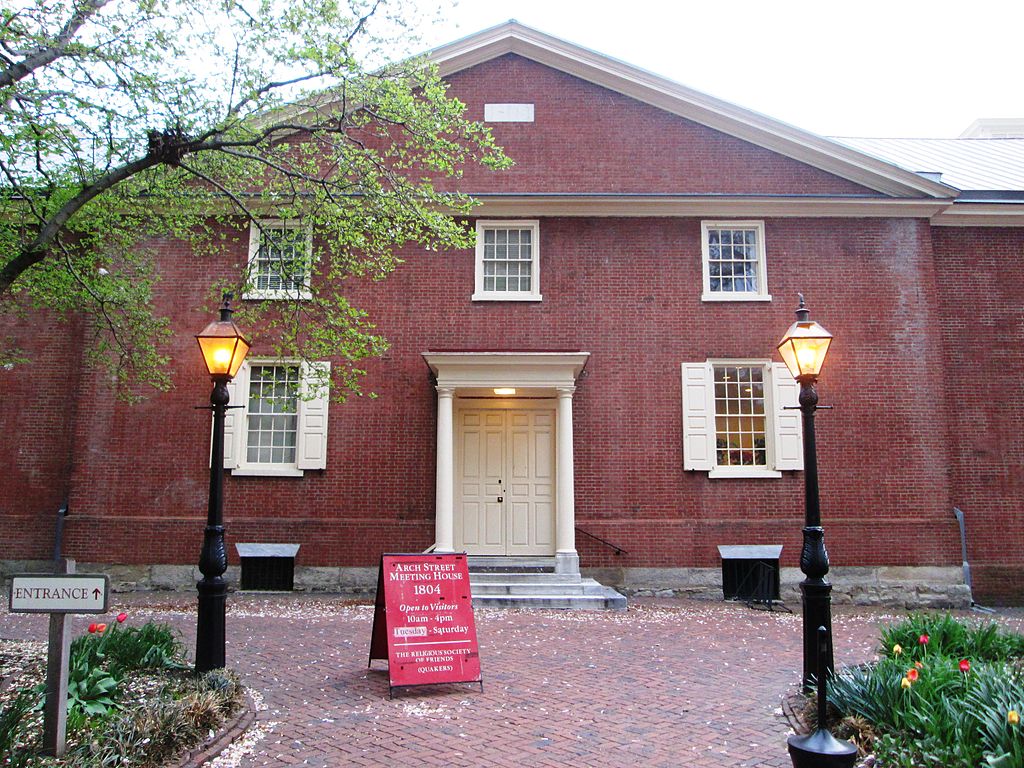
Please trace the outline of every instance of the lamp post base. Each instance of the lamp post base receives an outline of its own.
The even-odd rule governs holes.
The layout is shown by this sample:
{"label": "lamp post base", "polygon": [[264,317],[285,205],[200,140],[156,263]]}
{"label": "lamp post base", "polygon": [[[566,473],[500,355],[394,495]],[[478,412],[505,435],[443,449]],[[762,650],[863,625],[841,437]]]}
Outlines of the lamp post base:
{"label": "lamp post base", "polygon": [[[803,627],[803,691],[808,694],[813,688],[817,676],[819,651],[817,633],[819,627],[825,627],[831,638],[831,584],[823,579],[813,579],[809,578],[800,583],[802,599]],[[826,678],[831,677],[834,673],[834,664],[832,650],[832,644],[828,642],[823,666]]]}
{"label": "lamp post base", "polygon": [[197,675],[225,667],[226,609],[227,583],[220,576],[212,578],[205,578],[196,584],[199,595],[198,604],[196,658],[195,669]]}
{"label": "lamp post base", "polygon": [[807,736],[791,736],[788,740],[788,748],[794,768],[852,768],[856,761],[858,753],[856,746],[849,742],[836,739],[828,730],[820,729]]}

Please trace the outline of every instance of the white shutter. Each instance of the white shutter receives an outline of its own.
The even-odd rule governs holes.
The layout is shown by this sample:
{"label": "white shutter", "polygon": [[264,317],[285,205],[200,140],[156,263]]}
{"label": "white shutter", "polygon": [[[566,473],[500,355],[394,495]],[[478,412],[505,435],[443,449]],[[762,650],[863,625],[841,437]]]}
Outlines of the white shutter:
{"label": "white shutter", "polygon": [[714,390],[710,366],[706,363],[683,363],[682,368],[682,402],[684,470],[708,471],[715,468],[715,442],[716,436],[713,394]]}
{"label": "white shutter", "polygon": [[315,398],[307,400],[308,394],[309,368],[317,367],[328,375],[330,371],[330,362],[318,362],[303,366],[302,375],[302,393],[298,405],[298,426],[296,460],[298,469],[326,469],[329,391],[326,387],[321,387]]}
{"label": "white shutter", "polygon": [[774,426],[775,440],[774,449],[776,470],[803,470],[802,420],[801,410],[783,410],[787,406],[791,407],[799,405],[799,394],[800,386],[784,363],[772,363],[773,405],[775,413]]}
{"label": "white shutter", "polygon": [[[233,469],[239,466],[239,461],[243,447],[239,445],[244,433],[245,418],[246,408],[228,408],[225,415],[224,436],[224,468]],[[246,405],[248,404],[239,398],[247,397],[248,389],[248,364],[244,363],[235,378],[227,384],[229,396],[229,406]],[[211,420],[211,463],[212,461],[212,418]]]}

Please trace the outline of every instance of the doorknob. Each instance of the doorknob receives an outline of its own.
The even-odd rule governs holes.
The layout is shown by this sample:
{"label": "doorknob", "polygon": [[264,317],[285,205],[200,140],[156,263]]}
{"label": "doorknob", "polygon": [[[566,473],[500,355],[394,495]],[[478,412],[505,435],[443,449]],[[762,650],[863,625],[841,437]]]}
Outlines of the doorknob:
{"label": "doorknob", "polygon": [[497,499],[497,502],[503,502],[503,497],[499,496]]}

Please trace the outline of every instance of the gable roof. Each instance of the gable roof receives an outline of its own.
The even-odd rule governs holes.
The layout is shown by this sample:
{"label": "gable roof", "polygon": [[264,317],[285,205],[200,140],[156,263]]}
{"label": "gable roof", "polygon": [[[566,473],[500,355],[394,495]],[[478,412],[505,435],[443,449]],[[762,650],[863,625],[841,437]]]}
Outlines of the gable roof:
{"label": "gable roof", "polygon": [[[918,173],[941,173],[941,181],[964,192],[960,200],[981,198],[980,192],[1024,193],[1024,138],[966,138],[942,139],[837,137],[836,140],[858,150],[900,166],[906,170]],[[1022,195],[1011,195],[1019,199]]]}
{"label": "gable roof", "polygon": [[956,196],[957,190],[856,149],[713,97],[626,63],[541,32],[512,20],[432,50],[428,56],[438,67],[443,77],[509,53],[513,53],[631,97],[659,108],[794,159],[882,193],[896,197],[949,199]]}

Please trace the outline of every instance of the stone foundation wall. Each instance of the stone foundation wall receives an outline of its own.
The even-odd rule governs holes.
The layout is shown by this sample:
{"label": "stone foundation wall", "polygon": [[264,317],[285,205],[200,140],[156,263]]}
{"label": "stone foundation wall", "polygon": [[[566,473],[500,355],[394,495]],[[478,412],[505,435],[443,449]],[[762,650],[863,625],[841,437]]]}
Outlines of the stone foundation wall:
{"label": "stone foundation wall", "polygon": [[[836,567],[829,572],[829,579],[833,586],[832,603],[915,609],[922,608],[969,608],[972,600],[969,587],[965,584],[960,567],[923,567],[877,566],[873,567]],[[723,598],[721,570],[716,568],[609,568],[605,569],[582,569],[584,574],[617,589],[628,596],[676,597],[681,596],[719,600]],[[794,608],[800,605],[799,583],[805,578],[798,568],[781,568],[780,595],[783,602]]]}
{"label": "stone foundation wall", "polygon": [[[970,608],[971,594],[958,567],[915,567],[882,566],[878,567],[836,567],[828,574],[833,587],[833,603],[892,607],[908,609],[939,608]],[[644,597],[690,597],[712,600],[723,599],[721,570],[714,568],[583,568],[582,573],[629,596]],[[198,567],[190,565],[131,565],[78,563],[78,573],[105,573],[110,576],[112,592],[192,589],[201,577]],[[354,597],[373,597],[378,569],[374,567],[312,567],[296,566],[294,583],[296,592],[326,592],[348,594]],[[797,568],[782,568],[780,596],[792,609],[800,605],[799,583],[804,577]],[[0,577],[6,582],[12,573],[49,572],[50,562],[0,560]],[[225,575],[230,585],[237,586],[240,580],[239,567],[229,566]]]}

